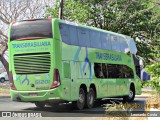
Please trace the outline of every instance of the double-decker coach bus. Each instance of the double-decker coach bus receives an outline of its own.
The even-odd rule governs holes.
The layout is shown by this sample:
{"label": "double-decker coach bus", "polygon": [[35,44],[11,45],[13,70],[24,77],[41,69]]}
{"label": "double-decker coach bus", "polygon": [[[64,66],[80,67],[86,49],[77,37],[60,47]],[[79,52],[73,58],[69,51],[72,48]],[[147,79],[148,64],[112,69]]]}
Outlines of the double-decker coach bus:
{"label": "double-decker coach bus", "polygon": [[110,97],[121,97],[125,101],[129,102],[134,100],[135,96],[141,94],[141,82],[138,74],[140,70],[136,70],[138,65],[135,65],[135,61],[136,55],[132,53],[131,47],[128,41],[131,38],[124,35],[96,28],[64,21],[56,18],[52,19],[39,19],[27,20],[16,22],[12,22],[10,26],[8,35],[9,47],[9,78],[11,87],[10,91],[12,100],[15,101],[30,102],[34,103],[38,107],[43,107],[47,104],[54,105],[54,103],[67,102],[72,102],[79,109],[83,109],[84,107],[92,108],[96,99],[100,99]]}

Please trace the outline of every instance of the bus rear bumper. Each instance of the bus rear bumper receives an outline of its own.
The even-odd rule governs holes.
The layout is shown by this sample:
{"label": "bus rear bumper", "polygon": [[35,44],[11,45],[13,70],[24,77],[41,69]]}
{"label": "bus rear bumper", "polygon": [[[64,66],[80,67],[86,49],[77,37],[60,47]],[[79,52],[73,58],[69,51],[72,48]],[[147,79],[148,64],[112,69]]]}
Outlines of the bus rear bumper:
{"label": "bus rear bumper", "polygon": [[55,89],[47,90],[31,91],[24,91],[10,90],[11,97],[12,101],[25,102],[31,102],[42,101],[51,102],[49,101],[57,103],[58,102],[63,101],[59,95],[58,93],[58,89],[56,87]]}

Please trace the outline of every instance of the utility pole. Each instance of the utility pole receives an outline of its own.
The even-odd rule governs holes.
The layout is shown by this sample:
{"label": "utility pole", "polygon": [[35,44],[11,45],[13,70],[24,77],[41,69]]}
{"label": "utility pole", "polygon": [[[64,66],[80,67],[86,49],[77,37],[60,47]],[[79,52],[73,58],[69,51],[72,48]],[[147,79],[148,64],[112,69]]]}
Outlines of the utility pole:
{"label": "utility pole", "polygon": [[59,7],[59,18],[62,19],[63,17],[63,0],[60,0]]}

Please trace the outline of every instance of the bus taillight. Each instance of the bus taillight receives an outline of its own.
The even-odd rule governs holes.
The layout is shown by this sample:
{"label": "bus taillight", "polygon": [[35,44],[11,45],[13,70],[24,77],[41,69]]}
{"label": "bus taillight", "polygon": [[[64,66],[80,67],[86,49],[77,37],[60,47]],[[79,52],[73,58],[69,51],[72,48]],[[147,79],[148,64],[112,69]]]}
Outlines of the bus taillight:
{"label": "bus taillight", "polygon": [[51,89],[55,88],[59,86],[60,86],[60,77],[59,70],[58,69],[54,69],[54,75],[53,79],[54,77],[53,82],[50,88]]}
{"label": "bus taillight", "polygon": [[9,75],[10,86],[12,90],[16,90],[16,88],[14,84],[12,72],[10,70]]}

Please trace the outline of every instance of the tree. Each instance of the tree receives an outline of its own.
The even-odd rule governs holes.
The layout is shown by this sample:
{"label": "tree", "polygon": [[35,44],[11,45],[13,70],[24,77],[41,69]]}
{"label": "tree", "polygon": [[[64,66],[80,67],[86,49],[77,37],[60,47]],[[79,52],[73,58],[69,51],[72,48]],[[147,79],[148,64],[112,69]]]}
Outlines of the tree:
{"label": "tree", "polygon": [[[76,1],[70,0],[65,0],[64,3],[63,15],[63,19],[71,21],[80,23],[84,23],[88,25],[111,31],[116,32],[130,36],[135,39],[136,39],[136,42],[138,50],[138,55],[142,56],[147,64],[147,70],[152,77],[150,82],[147,82],[147,85],[151,85],[157,89],[160,85],[159,83],[159,86],[157,86],[158,82],[160,83],[160,82],[159,72],[158,72],[154,70],[159,70],[160,66],[160,18],[160,1],[158,0],[74,0]],[[48,7],[46,13],[46,17],[58,17],[58,1],[56,1],[56,3],[55,8],[52,8]]]}
{"label": "tree", "polygon": [[[143,57],[146,61],[147,62],[153,61],[157,61],[157,59],[152,57],[152,53],[154,53],[155,52],[154,47],[157,42],[158,42],[156,38],[155,40],[155,35],[156,33],[158,37],[159,36],[160,30],[155,31],[155,29],[157,25],[160,21],[159,20],[159,16],[157,9],[159,9],[160,4],[159,4],[157,0],[75,0],[77,1],[69,0],[65,0],[64,3],[64,8],[63,19],[80,23],[84,23],[88,25],[111,31],[121,33],[130,36],[134,38],[138,38],[138,41],[136,41],[138,49],[138,54]],[[55,7],[56,8],[49,8],[48,6],[46,13],[46,17],[58,17],[58,2],[57,0]]]}
{"label": "tree", "polygon": [[[1,0],[0,3],[0,60],[4,66],[7,72],[9,71],[8,67],[8,63],[6,59],[4,58],[4,54],[5,52],[8,48],[7,42],[8,40],[7,33],[7,29],[10,23],[13,21],[21,20],[26,19],[40,18],[43,17],[45,9],[46,6],[50,6],[50,7],[54,5],[53,1],[54,0],[8,0]],[[51,4],[52,2],[53,4]]]}
{"label": "tree", "polygon": [[151,86],[155,88],[155,90],[160,91],[160,62],[156,62],[156,63],[151,64],[153,65],[148,65],[146,68],[147,72],[151,75],[152,79],[149,81],[143,83],[145,87],[146,86]]}

